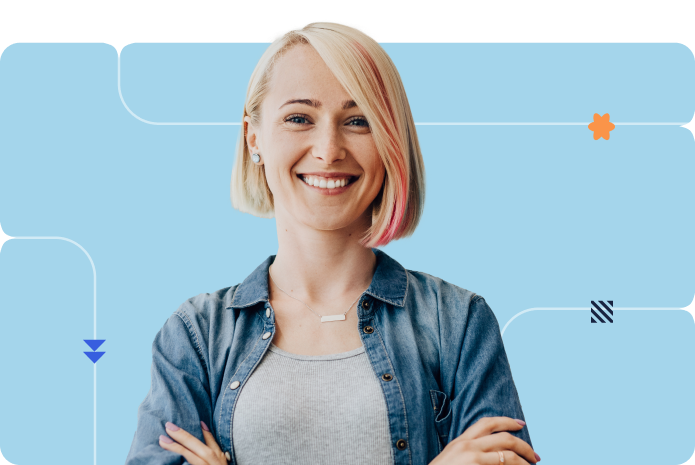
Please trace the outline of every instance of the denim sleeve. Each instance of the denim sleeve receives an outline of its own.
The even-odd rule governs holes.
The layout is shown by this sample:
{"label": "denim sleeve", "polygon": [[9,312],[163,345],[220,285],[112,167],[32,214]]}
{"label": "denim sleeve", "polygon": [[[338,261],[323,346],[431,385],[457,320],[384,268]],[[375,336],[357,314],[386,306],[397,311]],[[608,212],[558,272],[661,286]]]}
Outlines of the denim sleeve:
{"label": "denim sleeve", "polygon": [[198,354],[200,349],[198,336],[189,315],[180,307],[165,323],[155,337],[152,348],[151,383],[149,391],[137,411],[137,427],[130,450],[126,459],[126,465],[174,465],[189,464],[182,455],[163,449],[159,444],[159,435],[168,435],[165,429],[166,422],[170,421],[205,443],[200,423],[201,419],[211,426],[212,410],[209,383],[205,364]]}
{"label": "denim sleeve", "polygon": [[[476,295],[470,303],[463,341],[462,351],[455,376],[451,404],[452,420],[449,441],[461,435],[482,417],[504,416],[525,421],[520,401],[504,346],[499,325],[496,316],[482,296]],[[523,440],[533,447],[527,425],[516,431],[506,430],[511,434]]]}

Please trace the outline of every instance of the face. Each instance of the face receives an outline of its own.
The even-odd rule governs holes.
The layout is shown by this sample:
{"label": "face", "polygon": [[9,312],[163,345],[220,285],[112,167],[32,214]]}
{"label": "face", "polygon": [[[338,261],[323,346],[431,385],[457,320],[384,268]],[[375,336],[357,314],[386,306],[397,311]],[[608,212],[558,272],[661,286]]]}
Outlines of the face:
{"label": "face", "polygon": [[378,154],[367,119],[346,92],[314,49],[307,45],[296,45],[276,63],[268,93],[262,105],[260,127],[253,126],[249,117],[244,118],[247,123],[247,142],[251,153],[260,153],[269,187],[273,194],[276,221],[296,221],[320,230],[334,230],[358,225],[371,225],[371,205],[384,183],[385,168]]}

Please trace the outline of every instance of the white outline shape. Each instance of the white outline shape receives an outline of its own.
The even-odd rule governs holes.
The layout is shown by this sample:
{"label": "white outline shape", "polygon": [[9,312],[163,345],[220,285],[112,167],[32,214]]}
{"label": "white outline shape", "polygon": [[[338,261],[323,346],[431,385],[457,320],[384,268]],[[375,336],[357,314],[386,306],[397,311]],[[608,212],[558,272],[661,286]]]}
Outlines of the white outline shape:
{"label": "white outline shape", "polygon": [[[0,224],[0,252],[4,243],[12,239],[55,239],[67,241],[75,245],[81,249],[88,258],[91,264],[93,272],[94,298],[94,335],[93,339],[97,339],[96,320],[97,315],[96,298],[96,272],[94,262],[89,254],[81,245],[74,241],[64,237],[44,236],[21,236],[13,237],[5,234]],[[97,443],[97,432],[96,428],[97,422],[97,363],[93,363],[94,368],[93,375],[94,384],[93,389],[93,394],[94,402],[93,406],[94,412],[93,422],[94,426],[94,464],[96,465]],[[2,455],[0,450],[0,460],[4,460],[0,464],[9,463]]]}
{"label": "white outline shape", "polygon": [[215,122],[209,123],[192,123],[170,122],[154,122],[146,120],[142,118],[137,115],[129,108],[124,99],[122,94],[121,87],[121,51],[118,51],[118,91],[120,99],[123,105],[128,112],[134,117],[140,121],[152,125],[223,125],[240,126],[240,123]]}
{"label": "white outline shape", "polygon": [[12,236],[7,235],[2,229],[1,224],[0,226],[0,253],[4,243],[12,239]]}
{"label": "white outline shape", "polygon": [[[240,126],[242,123],[230,122],[154,122],[143,119],[133,112],[128,106],[123,97],[121,87],[121,56],[122,48],[117,51],[118,60],[117,83],[119,96],[124,108],[136,119],[144,123],[152,125],[172,125],[189,126],[199,125],[222,126]],[[507,123],[456,122],[442,123],[415,123],[416,126],[490,126],[531,125],[535,126],[558,125],[568,126],[572,125],[587,126],[591,123],[531,123],[527,122]],[[12,239],[56,239],[68,241],[79,247],[88,257],[92,266],[94,277],[94,339],[97,339],[96,332],[96,271],[92,258],[82,246],[72,240],[61,237],[36,237],[24,236],[14,237],[6,235],[0,225],[0,251],[4,243]],[[695,136],[695,120],[685,123],[627,123],[611,122],[615,125],[674,125],[685,127]],[[525,310],[514,315],[505,325],[501,332],[502,336],[508,325],[521,314],[537,310],[590,310],[590,308],[540,307]],[[695,296],[692,303],[686,308],[614,308],[614,310],[686,310],[695,318]],[[96,465],[96,363],[94,363],[94,462]],[[695,465],[695,450],[690,459],[682,465]]]}
{"label": "white outline shape", "polygon": [[[213,122],[207,123],[203,122],[199,123],[193,122],[154,122],[143,119],[133,112],[128,106],[123,97],[121,87],[121,54],[122,50],[118,50],[118,91],[121,102],[127,111],[136,119],[144,123],[152,125],[217,125],[238,126],[242,123],[232,122]],[[536,126],[559,125],[568,125],[587,126],[592,123],[543,123],[521,122],[500,123],[500,122],[491,123],[477,122],[447,122],[443,123],[435,122],[421,123],[415,122],[415,126],[478,126],[476,125],[490,126],[501,125],[505,126],[510,125],[532,125]],[[694,136],[695,133],[692,122],[678,123],[626,123],[612,122],[615,126],[622,125],[645,125],[649,126],[658,125],[671,125],[683,127],[690,130]]]}
{"label": "white outline shape", "polygon": [[[506,323],[501,332],[502,338],[506,329],[511,323],[514,320],[525,313],[538,310],[555,310],[570,311],[575,310],[586,311],[591,310],[591,307],[537,307],[524,310],[516,314]],[[693,300],[687,307],[681,308],[653,307],[614,307],[613,310],[683,310],[688,312],[695,321],[695,294]]]}

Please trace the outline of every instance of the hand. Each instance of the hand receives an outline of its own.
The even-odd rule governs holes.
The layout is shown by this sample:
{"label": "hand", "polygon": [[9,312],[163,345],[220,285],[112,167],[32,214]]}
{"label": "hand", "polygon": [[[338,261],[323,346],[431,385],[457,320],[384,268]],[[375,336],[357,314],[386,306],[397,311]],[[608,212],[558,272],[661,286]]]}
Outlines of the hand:
{"label": "hand", "polygon": [[[528,443],[510,434],[507,430],[520,430],[523,426],[514,419],[507,417],[484,417],[468,428],[463,434],[451,441],[429,465],[497,465],[501,463],[498,451],[502,451],[504,455],[504,465],[527,465],[531,463],[537,463],[540,459]],[[497,434],[491,434],[499,431],[505,431]]]}
{"label": "hand", "polygon": [[208,430],[207,425],[201,421],[201,425],[206,445],[194,436],[170,422],[166,423],[166,432],[176,441],[171,443],[166,443],[167,436],[161,434],[159,444],[163,448],[181,455],[192,465],[227,465],[228,462],[224,454],[216,442],[212,433]]}

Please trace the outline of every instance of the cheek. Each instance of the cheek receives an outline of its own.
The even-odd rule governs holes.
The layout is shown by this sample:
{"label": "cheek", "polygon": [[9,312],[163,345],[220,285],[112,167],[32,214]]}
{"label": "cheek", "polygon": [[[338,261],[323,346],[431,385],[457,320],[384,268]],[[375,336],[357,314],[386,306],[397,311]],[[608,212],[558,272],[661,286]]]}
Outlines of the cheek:
{"label": "cheek", "polygon": [[282,180],[278,176],[277,168],[272,160],[270,163],[266,158],[264,165],[264,174],[266,182],[273,196],[277,197],[280,193],[283,188],[281,184]]}
{"label": "cheek", "polygon": [[271,191],[276,198],[282,198],[284,192],[290,195],[290,190],[297,188],[295,182],[300,180],[293,174],[292,169],[296,163],[293,156],[290,153],[281,151],[274,154],[273,160],[269,163],[266,163],[265,172],[266,181]]}
{"label": "cheek", "polygon": [[385,172],[385,168],[375,144],[372,138],[368,140],[363,140],[350,149],[360,165],[371,172],[372,176],[377,176],[381,173]]}

